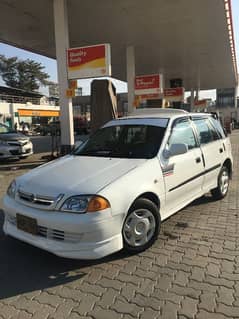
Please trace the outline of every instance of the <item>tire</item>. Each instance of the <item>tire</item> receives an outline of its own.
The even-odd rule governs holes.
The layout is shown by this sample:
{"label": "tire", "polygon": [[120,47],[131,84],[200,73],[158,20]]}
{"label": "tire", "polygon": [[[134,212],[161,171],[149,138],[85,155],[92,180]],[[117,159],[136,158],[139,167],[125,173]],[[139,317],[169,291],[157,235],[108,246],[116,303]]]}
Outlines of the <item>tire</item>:
{"label": "tire", "polygon": [[125,250],[131,253],[138,253],[143,251],[150,247],[154,243],[158,236],[160,229],[161,220],[159,212],[157,207],[154,203],[147,199],[143,198],[138,198],[135,202],[131,207],[125,219],[122,230],[123,242]]}
{"label": "tire", "polygon": [[218,176],[218,184],[216,188],[211,190],[212,197],[216,200],[219,200],[223,198],[227,195],[229,187],[229,180],[230,180],[228,168],[225,166],[223,166]]}

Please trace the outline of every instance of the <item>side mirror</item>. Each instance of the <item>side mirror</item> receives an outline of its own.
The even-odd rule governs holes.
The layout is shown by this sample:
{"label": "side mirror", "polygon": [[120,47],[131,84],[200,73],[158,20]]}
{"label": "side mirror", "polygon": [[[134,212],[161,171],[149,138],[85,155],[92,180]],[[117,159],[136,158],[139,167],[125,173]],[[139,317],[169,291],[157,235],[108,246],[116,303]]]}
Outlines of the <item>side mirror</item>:
{"label": "side mirror", "polygon": [[173,156],[177,155],[181,155],[182,154],[187,153],[188,149],[187,145],[183,143],[179,144],[172,144],[170,148],[167,151],[166,148],[163,152],[163,156],[167,159],[168,159]]}

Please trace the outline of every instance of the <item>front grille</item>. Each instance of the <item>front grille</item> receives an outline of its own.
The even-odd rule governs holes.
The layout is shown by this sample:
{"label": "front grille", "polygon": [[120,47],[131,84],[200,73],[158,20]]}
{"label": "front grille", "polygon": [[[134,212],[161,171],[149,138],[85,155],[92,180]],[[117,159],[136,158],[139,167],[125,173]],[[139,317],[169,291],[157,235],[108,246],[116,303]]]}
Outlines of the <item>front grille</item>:
{"label": "front grille", "polygon": [[64,231],[62,231],[55,229],[50,229],[46,227],[42,226],[38,226],[38,235],[47,238],[49,238],[57,240],[64,241],[65,235]]}
{"label": "front grille", "polygon": [[[78,242],[82,239],[83,235],[83,234],[68,233],[64,231],[55,229],[47,228],[48,227],[38,225],[38,231],[37,236],[38,236],[49,239],[60,241],[70,242],[74,243]],[[8,215],[7,214],[7,219],[9,223],[17,227],[16,218],[16,217]]]}
{"label": "front grille", "polygon": [[10,150],[10,153],[13,155],[21,155],[21,152],[18,150]]}
{"label": "front grille", "polygon": [[18,195],[20,199],[26,202],[38,205],[49,206],[53,204],[55,202],[56,198],[51,198],[53,197],[39,195],[31,193],[25,192],[21,191],[23,190],[18,190]]}
{"label": "front grille", "polygon": [[51,229],[43,226],[38,226],[38,235],[42,237],[59,241],[72,242],[72,243],[77,242],[78,242],[82,239],[83,235],[83,234],[68,233],[60,230],[55,229]]}

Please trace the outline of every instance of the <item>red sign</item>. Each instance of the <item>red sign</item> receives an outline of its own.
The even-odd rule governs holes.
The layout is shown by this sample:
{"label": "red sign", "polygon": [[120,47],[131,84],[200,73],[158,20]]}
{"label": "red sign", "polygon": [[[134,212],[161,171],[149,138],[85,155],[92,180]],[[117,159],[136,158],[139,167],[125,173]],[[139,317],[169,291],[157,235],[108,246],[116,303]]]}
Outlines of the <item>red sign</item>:
{"label": "red sign", "polygon": [[69,68],[78,67],[87,63],[98,59],[105,58],[105,47],[104,45],[100,45],[98,46],[90,47],[86,47],[70,49],[68,51],[68,66]]}
{"label": "red sign", "polygon": [[136,76],[135,81],[135,90],[146,89],[155,88],[159,88],[160,86],[160,78],[159,74],[157,75],[150,75],[140,76]]}
{"label": "red sign", "polygon": [[183,101],[184,99],[184,93],[185,89],[182,87],[179,87],[175,88],[170,88],[164,89],[164,99],[167,101],[177,102],[178,101]]}
{"label": "red sign", "polygon": [[176,88],[170,88],[164,89],[164,95],[165,97],[180,96],[184,95],[184,88],[182,87],[178,87]]}
{"label": "red sign", "polygon": [[110,63],[110,48],[109,44],[102,44],[100,45],[92,46],[76,48],[72,48],[67,50],[68,74],[69,79],[77,79],[90,77],[105,76],[111,76]]}
{"label": "red sign", "polygon": [[161,75],[159,74],[153,74],[155,75],[150,75],[136,76],[135,81],[135,94],[138,95],[153,94],[157,94],[161,93],[162,88],[162,84]]}
{"label": "red sign", "polygon": [[143,100],[159,99],[161,99],[163,98],[162,94],[142,94],[144,95],[140,95],[140,98]]}

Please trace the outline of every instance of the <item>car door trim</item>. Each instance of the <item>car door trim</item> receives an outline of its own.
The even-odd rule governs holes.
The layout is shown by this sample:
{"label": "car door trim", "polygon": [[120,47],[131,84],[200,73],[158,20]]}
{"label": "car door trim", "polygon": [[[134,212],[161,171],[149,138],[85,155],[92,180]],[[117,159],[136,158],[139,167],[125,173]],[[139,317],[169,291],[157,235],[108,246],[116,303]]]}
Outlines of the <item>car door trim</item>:
{"label": "car door trim", "polygon": [[195,179],[196,179],[212,171],[221,167],[221,164],[218,164],[214,166],[209,169],[206,170],[196,175],[174,187],[169,190],[169,192],[170,192],[177,189],[178,188],[179,188],[192,181]]}

